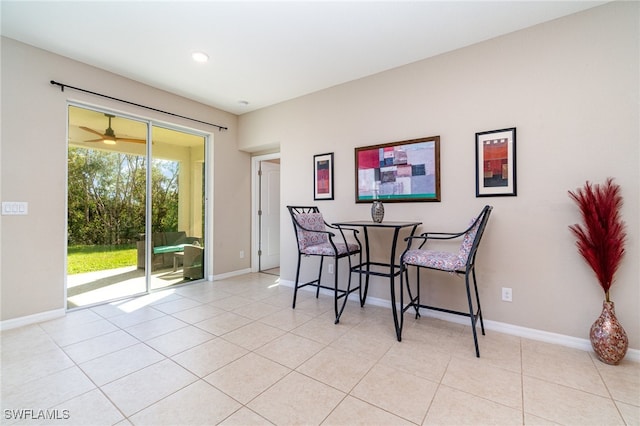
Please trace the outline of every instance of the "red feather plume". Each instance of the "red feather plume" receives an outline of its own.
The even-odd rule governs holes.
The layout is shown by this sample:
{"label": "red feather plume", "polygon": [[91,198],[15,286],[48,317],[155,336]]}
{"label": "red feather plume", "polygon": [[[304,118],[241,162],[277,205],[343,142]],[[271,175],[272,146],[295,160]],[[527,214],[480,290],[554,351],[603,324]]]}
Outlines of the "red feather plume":
{"label": "red feather plume", "polygon": [[576,224],[568,227],[577,238],[576,244],[579,252],[592,269],[605,293],[606,301],[609,302],[609,290],[613,282],[615,274],[625,253],[624,245],[626,238],[625,224],[620,217],[620,209],[623,203],[620,186],[614,183],[612,178],[608,178],[604,185],[592,185],[588,180],[583,188],[578,188],[575,192],[569,191],[569,195],[579,207],[584,225]]}

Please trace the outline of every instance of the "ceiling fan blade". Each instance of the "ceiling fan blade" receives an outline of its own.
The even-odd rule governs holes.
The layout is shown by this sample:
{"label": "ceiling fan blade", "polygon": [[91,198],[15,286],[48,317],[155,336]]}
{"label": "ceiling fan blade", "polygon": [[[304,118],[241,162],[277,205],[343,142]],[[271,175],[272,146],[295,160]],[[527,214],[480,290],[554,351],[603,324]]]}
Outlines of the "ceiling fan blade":
{"label": "ceiling fan blade", "polygon": [[101,137],[100,139],[95,139],[82,141],[85,142],[102,142],[103,140]]}
{"label": "ceiling fan blade", "polygon": [[90,128],[84,126],[80,126],[79,128],[88,132],[92,133],[101,137],[103,137],[103,134]]}
{"label": "ceiling fan blade", "polygon": [[146,144],[146,140],[142,139],[128,138],[122,137],[124,138],[116,137],[116,141],[120,141],[129,142],[133,143]]}

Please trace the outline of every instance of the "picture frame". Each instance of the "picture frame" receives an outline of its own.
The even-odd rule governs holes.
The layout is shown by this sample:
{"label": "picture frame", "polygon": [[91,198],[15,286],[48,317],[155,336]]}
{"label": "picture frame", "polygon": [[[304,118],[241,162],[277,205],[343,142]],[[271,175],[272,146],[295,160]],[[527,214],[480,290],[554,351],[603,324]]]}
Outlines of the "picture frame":
{"label": "picture frame", "polygon": [[355,203],[370,203],[376,200],[387,202],[437,202],[441,201],[440,182],[440,136],[434,136],[355,148]]}
{"label": "picture frame", "polygon": [[334,171],[334,153],[326,153],[322,154],[314,155],[314,200],[334,200],[334,181],[333,177]]}
{"label": "picture frame", "polygon": [[516,127],[476,133],[475,149],[476,167],[476,197],[509,196],[517,196],[516,155]]}

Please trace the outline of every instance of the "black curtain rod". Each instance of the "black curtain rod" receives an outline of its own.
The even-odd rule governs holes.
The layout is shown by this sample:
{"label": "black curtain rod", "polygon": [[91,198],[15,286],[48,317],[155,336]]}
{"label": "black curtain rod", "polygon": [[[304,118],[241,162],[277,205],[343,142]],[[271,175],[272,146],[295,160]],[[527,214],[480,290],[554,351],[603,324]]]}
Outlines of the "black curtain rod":
{"label": "black curtain rod", "polygon": [[60,86],[62,92],[64,92],[65,87],[94,95],[113,100],[135,106],[158,112],[185,119],[215,127],[217,127],[219,131],[228,130],[228,128],[223,126],[199,120],[184,116],[169,112],[139,104],[121,99],[91,91],[68,85],[51,80],[50,84]]}

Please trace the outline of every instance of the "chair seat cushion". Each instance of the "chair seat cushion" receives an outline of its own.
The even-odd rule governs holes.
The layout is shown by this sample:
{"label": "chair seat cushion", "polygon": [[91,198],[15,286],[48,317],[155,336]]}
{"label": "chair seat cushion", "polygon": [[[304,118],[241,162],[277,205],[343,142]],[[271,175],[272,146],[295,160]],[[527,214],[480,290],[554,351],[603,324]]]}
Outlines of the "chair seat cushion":
{"label": "chair seat cushion", "polygon": [[[334,250],[330,243],[324,243],[305,247],[301,252],[308,255],[322,255],[335,256]],[[342,255],[347,254],[347,246],[343,243],[336,243],[335,245],[338,251],[338,255]],[[352,243],[348,243],[348,252],[353,254],[359,252],[359,245]]]}
{"label": "chair seat cushion", "polygon": [[407,251],[404,255],[403,262],[409,265],[413,265],[423,267],[453,272],[465,267],[466,261],[459,257],[458,253],[445,252],[441,251],[415,249]]}

